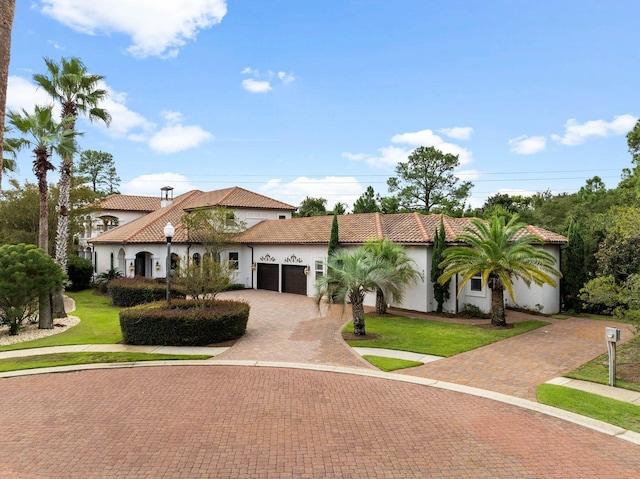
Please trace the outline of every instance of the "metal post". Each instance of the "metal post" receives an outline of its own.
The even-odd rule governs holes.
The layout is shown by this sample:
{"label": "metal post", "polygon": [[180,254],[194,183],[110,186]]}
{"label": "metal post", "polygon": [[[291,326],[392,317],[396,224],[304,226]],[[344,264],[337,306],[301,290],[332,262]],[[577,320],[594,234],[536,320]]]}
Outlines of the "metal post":
{"label": "metal post", "polygon": [[170,287],[171,275],[171,237],[167,237],[167,254],[166,277],[166,300],[170,305],[171,297]]}
{"label": "metal post", "polygon": [[620,329],[615,328],[611,327],[605,327],[605,335],[607,342],[607,347],[609,359],[609,386],[615,387],[616,373],[616,345],[617,341],[619,341],[621,337],[620,333],[621,333]]}

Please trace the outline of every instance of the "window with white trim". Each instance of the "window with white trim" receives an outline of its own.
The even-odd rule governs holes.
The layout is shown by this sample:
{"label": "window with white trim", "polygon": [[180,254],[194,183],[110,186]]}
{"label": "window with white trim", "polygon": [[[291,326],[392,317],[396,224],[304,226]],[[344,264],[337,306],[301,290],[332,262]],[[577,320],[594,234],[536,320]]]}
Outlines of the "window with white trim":
{"label": "window with white trim", "polygon": [[470,281],[470,291],[475,292],[481,292],[482,290],[482,275],[478,274],[472,277]]}
{"label": "window with white trim", "polygon": [[315,259],[314,262],[314,275],[316,280],[324,275],[324,260],[322,259]]}

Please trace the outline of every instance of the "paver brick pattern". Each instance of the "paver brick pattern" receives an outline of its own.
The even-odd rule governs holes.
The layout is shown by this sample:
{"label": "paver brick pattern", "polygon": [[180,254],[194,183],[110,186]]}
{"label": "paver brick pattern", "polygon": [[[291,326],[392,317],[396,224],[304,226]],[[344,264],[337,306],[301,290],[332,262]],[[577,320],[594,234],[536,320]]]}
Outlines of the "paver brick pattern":
{"label": "paver brick pattern", "polygon": [[211,478],[409,478],[490,478],[638,478],[640,459],[638,446],[548,416],[482,398],[422,386],[374,378],[306,370],[225,366],[209,367],[184,366],[87,371],[16,378],[1,380],[0,401],[16,406],[5,410],[0,426],[3,443],[0,478]]}

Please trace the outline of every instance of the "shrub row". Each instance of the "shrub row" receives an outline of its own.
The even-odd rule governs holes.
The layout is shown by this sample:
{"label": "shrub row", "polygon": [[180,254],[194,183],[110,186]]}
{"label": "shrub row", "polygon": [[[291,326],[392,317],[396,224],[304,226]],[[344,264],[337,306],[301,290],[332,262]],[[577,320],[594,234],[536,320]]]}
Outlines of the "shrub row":
{"label": "shrub row", "polygon": [[65,288],[70,291],[81,291],[90,287],[93,275],[93,265],[91,261],[87,259],[81,258],[75,255],[69,255],[67,263],[67,273],[70,284]]}
{"label": "shrub row", "polygon": [[[145,303],[149,303],[166,299],[166,285],[161,284],[149,278],[118,278],[110,281],[107,288],[113,304],[120,307],[131,307]],[[171,287],[171,298],[184,298],[185,294],[178,289]]]}
{"label": "shrub row", "polygon": [[123,336],[123,341],[128,344],[141,345],[190,346],[201,346],[231,340],[241,336],[245,333],[250,309],[248,303],[227,300],[198,302],[183,299],[172,301],[170,306],[165,302],[160,302],[140,305],[120,311],[120,324]]}

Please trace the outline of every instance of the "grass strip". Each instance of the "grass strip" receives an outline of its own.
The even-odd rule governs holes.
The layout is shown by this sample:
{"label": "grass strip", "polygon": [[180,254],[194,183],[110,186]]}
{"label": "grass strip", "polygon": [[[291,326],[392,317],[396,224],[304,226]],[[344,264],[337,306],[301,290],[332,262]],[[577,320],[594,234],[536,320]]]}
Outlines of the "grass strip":
{"label": "grass strip", "polygon": [[382,371],[389,372],[401,369],[404,369],[422,365],[422,362],[392,358],[370,355],[363,355],[362,357],[370,363]]}
{"label": "grass strip", "polygon": [[582,391],[557,385],[543,384],[537,388],[537,397],[539,402],[618,426],[631,431],[640,432],[640,406]]}
{"label": "grass strip", "polygon": [[119,308],[111,306],[109,302],[109,297],[96,295],[93,294],[93,289],[65,294],[76,301],[76,310],[69,314],[81,318],[80,323],[64,332],[36,340],[1,346],[0,351],[14,350],[55,346],[86,344],[114,344],[120,342],[122,338],[119,322]]}
{"label": "grass strip", "polygon": [[188,359],[199,360],[209,359],[212,356],[206,355],[182,355],[162,354],[115,352],[74,352],[72,353],[60,353],[14,358],[9,358],[0,360],[0,372],[4,372],[31,369],[73,365],[101,363],[119,363],[143,361],[184,360]]}
{"label": "grass strip", "polygon": [[[448,357],[486,345],[542,327],[550,323],[537,320],[531,320],[513,323],[513,328],[505,329],[487,329],[476,326],[412,318],[398,317],[380,317],[366,316],[366,329],[368,334],[377,334],[375,338],[363,340],[347,340],[348,344],[354,347],[365,347],[382,348]],[[346,333],[353,333],[353,326],[350,322],[342,331]]]}

